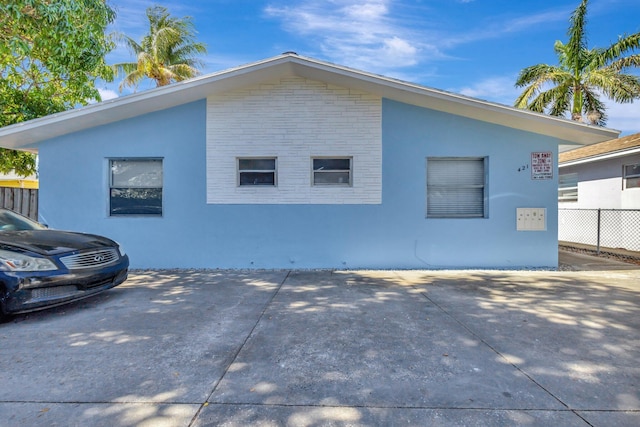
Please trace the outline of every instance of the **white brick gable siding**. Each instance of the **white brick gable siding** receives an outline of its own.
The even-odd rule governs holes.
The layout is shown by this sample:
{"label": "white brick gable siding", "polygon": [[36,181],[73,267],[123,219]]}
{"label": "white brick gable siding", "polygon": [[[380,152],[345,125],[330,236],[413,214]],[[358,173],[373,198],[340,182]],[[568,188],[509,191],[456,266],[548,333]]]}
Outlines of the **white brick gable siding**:
{"label": "white brick gable siding", "polygon": [[[214,204],[380,204],[382,187],[381,98],[367,93],[296,77],[287,77],[271,83],[252,86],[207,98],[207,202]],[[352,157],[352,186],[312,186],[311,157]],[[237,158],[277,157],[277,186],[237,186]]]}

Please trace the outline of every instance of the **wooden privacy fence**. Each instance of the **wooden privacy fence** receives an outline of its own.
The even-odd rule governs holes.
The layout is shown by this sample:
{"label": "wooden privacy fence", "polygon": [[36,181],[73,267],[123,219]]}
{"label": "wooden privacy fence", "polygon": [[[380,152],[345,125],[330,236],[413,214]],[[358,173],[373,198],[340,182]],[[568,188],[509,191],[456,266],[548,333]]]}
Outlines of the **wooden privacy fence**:
{"label": "wooden privacy fence", "polygon": [[38,189],[4,187],[0,187],[0,207],[7,208],[22,214],[32,219],[37,220],[38,216]]}

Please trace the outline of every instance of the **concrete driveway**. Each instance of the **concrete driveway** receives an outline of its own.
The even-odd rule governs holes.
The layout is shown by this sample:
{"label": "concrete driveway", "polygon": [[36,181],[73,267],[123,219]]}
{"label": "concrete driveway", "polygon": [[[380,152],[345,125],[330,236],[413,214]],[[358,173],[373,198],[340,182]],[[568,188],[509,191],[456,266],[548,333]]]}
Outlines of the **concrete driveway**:
{"label": "concrete driveway", "polygon": [[52,310],[21,316],[0,327],[0,426],[208,426],[218,425],[363,426],[427,425],[434,426],[639,426],[640,416],[640,270],[631,266],[565,253],[565,271],[371,271],[135,271],[124,285],[88,300]]}

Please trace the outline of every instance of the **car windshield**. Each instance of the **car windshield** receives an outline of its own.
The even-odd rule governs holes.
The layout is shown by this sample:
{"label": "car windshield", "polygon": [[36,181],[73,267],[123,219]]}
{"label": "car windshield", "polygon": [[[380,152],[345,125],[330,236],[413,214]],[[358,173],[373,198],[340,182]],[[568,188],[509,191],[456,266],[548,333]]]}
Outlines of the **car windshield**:
{"label": "car windshield", "polygon": [[4,209],[0,209],[0,232],[4,231],[27,230],[38,230],[47,229],[44,226],[28,218],[18,214],[12,211]]}

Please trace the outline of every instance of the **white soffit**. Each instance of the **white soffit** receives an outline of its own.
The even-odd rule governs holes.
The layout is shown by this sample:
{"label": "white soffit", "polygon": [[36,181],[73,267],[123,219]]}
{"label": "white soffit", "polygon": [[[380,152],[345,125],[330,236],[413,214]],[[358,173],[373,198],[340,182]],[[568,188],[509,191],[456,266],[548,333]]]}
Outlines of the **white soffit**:
{"label": "white soffit", "polygon": [[291,54],[284,54],[277,57],[158,88],[17,124],[0,128],[0,147],[21,149],[32,148],[39,142],[59,136],[200,100],[215,94],[246,86],[275,80],[283,76],[293,75],[335,85],[364,91],[397,101],[513,128],[558,138],[570,144],[585,145],[617,138],[619,131],[574,122],[564,119],[545,115],[446,92]]}

